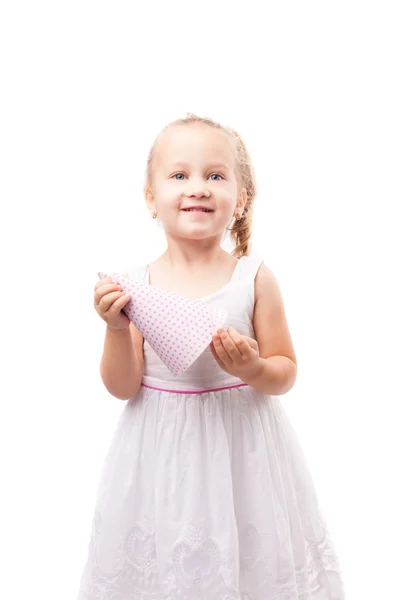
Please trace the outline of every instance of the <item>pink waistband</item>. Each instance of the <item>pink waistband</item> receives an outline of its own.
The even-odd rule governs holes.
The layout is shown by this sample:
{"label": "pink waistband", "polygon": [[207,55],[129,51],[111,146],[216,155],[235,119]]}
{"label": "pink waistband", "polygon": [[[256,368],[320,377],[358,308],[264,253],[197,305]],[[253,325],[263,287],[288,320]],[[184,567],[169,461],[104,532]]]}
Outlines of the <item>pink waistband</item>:
{"label": "pink waistband", "polygon": [[237,388],[249,385],[245,383],[228,386],[217,388],[202,390],[173,390],[155,387],[147,385],[142,383],[142,387],[145,387],[151,389],[173,393],[186,394],[198,394],[223,390],[228,389]]}

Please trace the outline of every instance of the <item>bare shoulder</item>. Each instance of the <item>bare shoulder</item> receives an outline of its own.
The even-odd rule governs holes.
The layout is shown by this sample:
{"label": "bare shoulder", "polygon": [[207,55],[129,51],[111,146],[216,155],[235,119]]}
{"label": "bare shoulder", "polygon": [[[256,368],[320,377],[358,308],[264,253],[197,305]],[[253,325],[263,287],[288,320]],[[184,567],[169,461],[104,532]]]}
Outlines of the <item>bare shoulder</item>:
{"label": "bare shoulder", "polygon": [[255,305],[260,302],[260,303],[264,304],[268,303],[271,307],[275,304],[283,304],[283,300],[280,288],[277,279],[272,271],[265,263],[261,263],[255,278],[255,294],[254,299]]}
{"label": "bare shoulder", "polygon": [[259,295],[262,295],[265,291],[265,286],[273,287],[274,284],[278,284],[276,278],[271,269],[263,262],[262,262],[260,266],[256,275],[255,282],[255,291],[256,293],[255,297],[255,301],[257,301]]}
{"label": "bare shoulder", "polygon": [[283,298],[281,292],[277,279],[271,269],[262,262],[255,279],[254,314],[253,319],[253,323],[256,339],[259,345],[260,354],[264,359],[270,356],[279,355],[289,357],[296,364],[296,357],[287,321]]}

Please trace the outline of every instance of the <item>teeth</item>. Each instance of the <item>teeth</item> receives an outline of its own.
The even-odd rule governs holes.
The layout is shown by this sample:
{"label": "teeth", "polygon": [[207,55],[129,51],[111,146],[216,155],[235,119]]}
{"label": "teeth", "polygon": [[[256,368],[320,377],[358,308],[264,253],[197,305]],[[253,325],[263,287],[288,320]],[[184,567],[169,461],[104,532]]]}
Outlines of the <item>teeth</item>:
{"label": "teeth", "polygon": [[198,211],[207,212],[211,212],[210,210],[204,209],[184,209],[187,211]]}

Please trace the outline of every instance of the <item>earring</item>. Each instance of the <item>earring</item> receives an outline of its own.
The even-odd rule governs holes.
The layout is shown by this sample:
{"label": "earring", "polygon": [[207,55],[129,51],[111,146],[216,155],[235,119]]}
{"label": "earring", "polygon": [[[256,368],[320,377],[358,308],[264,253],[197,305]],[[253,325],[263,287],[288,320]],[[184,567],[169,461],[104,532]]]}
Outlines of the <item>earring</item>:
{"label": "earring", "polygon": [[235,218],[238,220],[241,218],[241,214],[238,212],[235,214]]}
{"label": "earring", "polygon": [[153,212],[155,213],[152,213],[152,218],[155,219],[157,218],[157,212]]}

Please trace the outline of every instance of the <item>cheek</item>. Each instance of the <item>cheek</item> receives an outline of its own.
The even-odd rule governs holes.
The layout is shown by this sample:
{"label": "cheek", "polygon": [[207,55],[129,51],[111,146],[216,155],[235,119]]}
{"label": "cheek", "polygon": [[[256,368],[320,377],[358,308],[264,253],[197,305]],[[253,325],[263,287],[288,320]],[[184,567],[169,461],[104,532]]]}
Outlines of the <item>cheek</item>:
{"label": "cheek", "polygon": [[220,211],[227,213],[233,212],[234,207],[236,202],[235,190],[229,187],[222,189],[218,195],[218,203]]}
{"label": "cheek", "polygon": [[179,195],[176,186],[170,184],[170,183],[166,182],[161,184],[157,186],[155,197],[161,205],[169,208],[178,205]]}
{"label": "cheek", "polygon": [[228,202],[235,202],[238,191],[237,190],[237,186],[235,181],[224,181],[223,184],[214,190],[215,194],[223,201]]}

